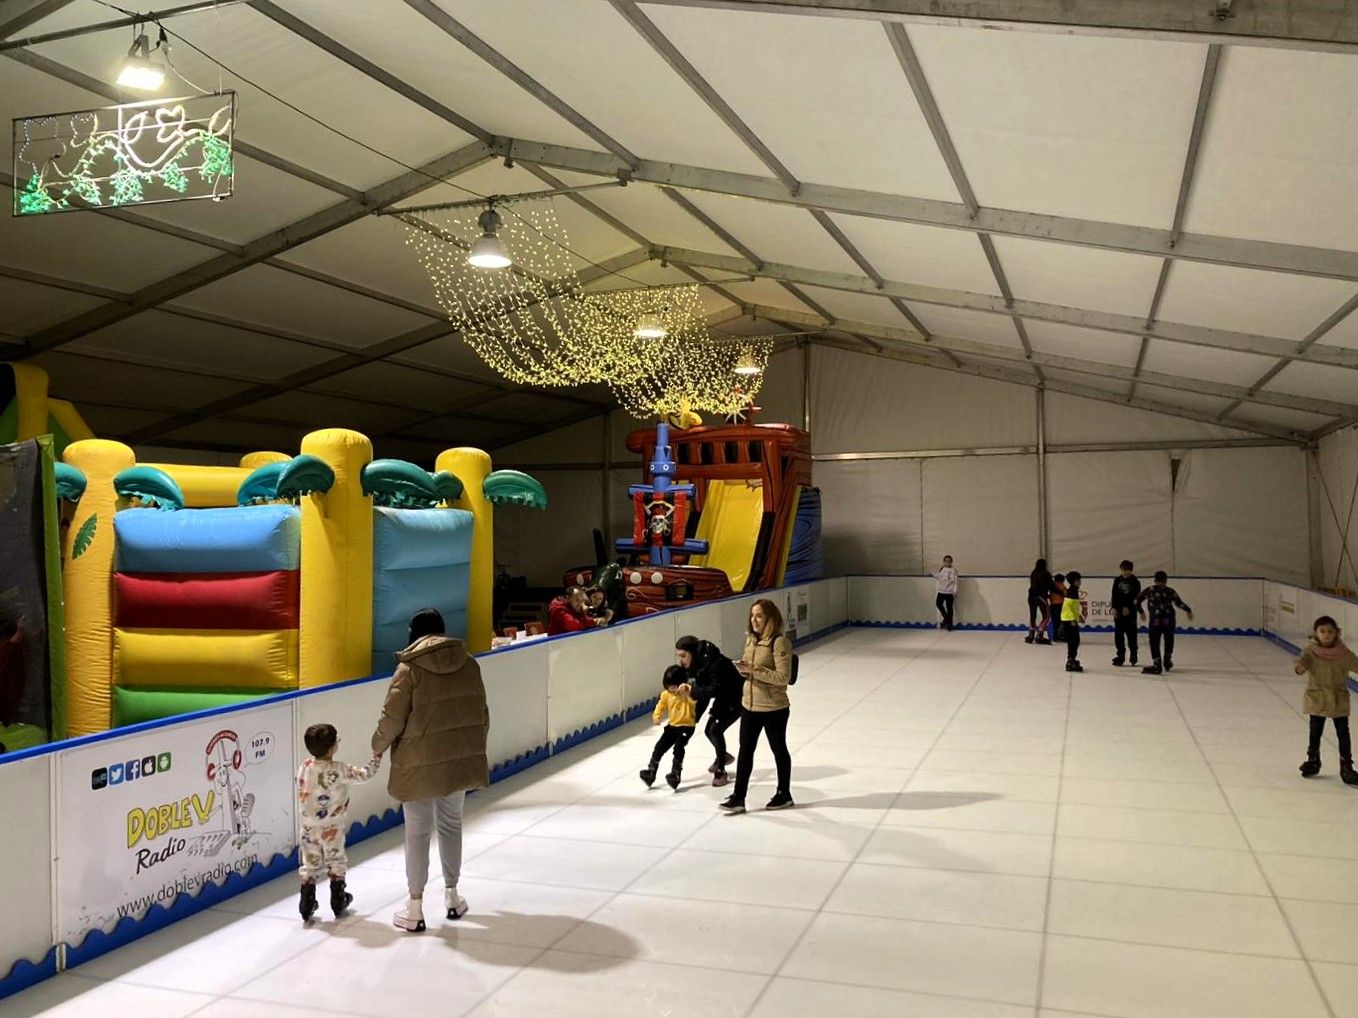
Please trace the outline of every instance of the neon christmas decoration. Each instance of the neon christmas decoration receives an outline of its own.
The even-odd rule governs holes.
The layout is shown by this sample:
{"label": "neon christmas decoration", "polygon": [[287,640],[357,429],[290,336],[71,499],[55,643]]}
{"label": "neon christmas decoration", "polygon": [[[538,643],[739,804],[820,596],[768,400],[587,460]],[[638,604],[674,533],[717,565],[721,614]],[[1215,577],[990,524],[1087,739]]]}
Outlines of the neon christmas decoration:
{"label": "neon christmas decoration", "polygon": [[70,211],[210,198],[218,201],[232,195],[234,179],[233,135],[237,94],[228,92],[204,96],[150,101],[13,120],[14,216],[31,216]]}

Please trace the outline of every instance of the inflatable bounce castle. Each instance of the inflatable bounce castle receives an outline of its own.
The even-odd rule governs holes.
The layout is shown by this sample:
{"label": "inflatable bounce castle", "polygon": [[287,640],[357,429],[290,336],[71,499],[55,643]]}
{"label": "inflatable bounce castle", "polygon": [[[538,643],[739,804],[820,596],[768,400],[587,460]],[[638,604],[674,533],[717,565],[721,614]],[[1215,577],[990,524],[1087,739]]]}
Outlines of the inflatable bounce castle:
{"label": "inflatable bounce castle", "polygon": [[413,611],[434,606],[473,652],[489,649],[492,633],[493,505],[546,506],[539,482],[517,471],[491,472],[490,456],[474,448],[449,449],[439,456],[433,473],[405,461],[373,459],[371,441],[355,431],[331,429],[308,434],[296,456],[265,452],[246,455],[236,468],[137,462],[132,449],[118,442],[83,437],[64,446],[54,485],[62,503],[66,666],[64,734],[75,735],[390,671]]}

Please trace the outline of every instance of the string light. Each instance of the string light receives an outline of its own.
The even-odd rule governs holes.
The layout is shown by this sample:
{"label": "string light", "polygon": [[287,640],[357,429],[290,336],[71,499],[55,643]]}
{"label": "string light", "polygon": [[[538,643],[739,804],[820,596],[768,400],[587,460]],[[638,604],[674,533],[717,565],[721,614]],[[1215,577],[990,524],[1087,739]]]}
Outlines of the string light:
{"label": "string light", "polygon": [[[639,417],[672,415],[694,410],[726,415],[747,404],[758,388],[773,342],[769,340],[728,340],[712,335],[706,324],[699,286],[585,291],[580,280],[581,260],[570,252],[568,238],[549,201],[516,203],[504,218],[492,209],[435,210],[400,217],[407,227],[406,239],[430,278],[438,303],[480,360],[507,380],[523,385],[557,387],[605,383],[628,411]],[[469,252],[488,237],[496,241],[512,270],[489,272],[470,264]],[[736,370],[744,364],[756,367],[748,376]],[[487,224],[488,214],[501,221]]]}

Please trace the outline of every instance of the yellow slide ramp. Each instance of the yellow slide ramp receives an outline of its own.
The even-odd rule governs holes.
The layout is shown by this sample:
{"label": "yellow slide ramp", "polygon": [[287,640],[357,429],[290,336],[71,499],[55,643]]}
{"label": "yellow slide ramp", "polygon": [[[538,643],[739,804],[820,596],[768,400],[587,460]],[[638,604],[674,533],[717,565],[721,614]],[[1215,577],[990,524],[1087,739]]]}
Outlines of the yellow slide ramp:
{"label": "yellow slide ramp", "polygon": [[690,565],[721,569],[725,572],[733,591],[741,592],[749,579],[764,512],[762,484],[743,481],[714,481],[708,483],[705,505],[700,517],[696,538],[709,541],[709,554],[692,556]]}

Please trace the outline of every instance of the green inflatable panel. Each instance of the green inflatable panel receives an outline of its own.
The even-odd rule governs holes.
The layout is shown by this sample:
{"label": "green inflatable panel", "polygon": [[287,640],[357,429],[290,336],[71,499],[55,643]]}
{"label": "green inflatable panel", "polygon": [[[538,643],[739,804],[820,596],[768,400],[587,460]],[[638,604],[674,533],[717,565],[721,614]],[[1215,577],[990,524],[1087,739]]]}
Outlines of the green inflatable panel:
{"label": "green inflatable panel", "polygon": [[432,475],[433,484],[442,501],[450,505],[456,500],[462,496],[465,487],[462,481],[455,475],[448,471],[440,471]]}
{"label": "green inflatable panel", "polygon": [[87,480],[82,471],[71,465],[59,462],[54,464],[55,481],[58,498],[71,502],[78,502],[86,490]]}
{"label": "green inflatable panel", "polygon": [[122,727],[147,721],[156,720],[192,712],[249,702],[272,694],[238,691],[205,691],[196,689],[113,687],[113,727]]}
{"label": "green inflatable panel", "polygon": [[278,498],[278,487],[280,478],[289,461],[266,464],[257,468],[248,475],[238,488],[237,495],[237,504],[243,506],[271,502]]}
{"label": "green inflatable panel", "polygon": [[395,459],[377,459],[368,464],[362,469],[361,480],[364,493],[373,497],[376,505],[400,508],[430,508],[443,501],[444,495],[437,489],[434,477],[427,471],[409,462]]}
{"label": "green inflatable panel", "polygon": [[545,510],[548,505],[547,496],[543,487],[537,480],[525,473],[514,470],[500,470],[491,473],[485,480],[483,486],[483,493],[486,500],[496,505],[514,505]]}
{"label": "green inflatable panel", "polygon": [[276,488],[276,497],[280,499],[289,499],[313,492],[326,493],[333,486],[335,479],[333,469],[321,459],[311,454],[303,454],[295,457],[284,465],[278,477]]}
{"label": "green inflatable panel", "polygon": [[113,482],[115,490],[120,497],[127,499],[136,499],[144,505],[164,510],[179,510],[184,508],[184,497],[178,485],[170,475],[155,467],[140,465],[128,468],[118,473]]}

